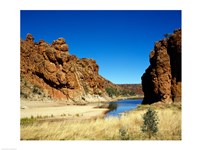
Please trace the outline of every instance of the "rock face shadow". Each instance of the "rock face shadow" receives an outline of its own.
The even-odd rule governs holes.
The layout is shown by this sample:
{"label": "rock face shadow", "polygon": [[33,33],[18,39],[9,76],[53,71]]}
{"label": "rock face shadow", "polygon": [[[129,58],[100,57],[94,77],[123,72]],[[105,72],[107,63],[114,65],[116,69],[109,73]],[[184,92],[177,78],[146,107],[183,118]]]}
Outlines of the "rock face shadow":
{"label": "rock face shadow", "polygon": [[151,51],[150,56],[150,65],[146,70],[142,77],[142,84],[144,95],[143,104],[150,104],[161,101],[161,102],[168,103],[176,102],[181,101],[181,47],[181,29],[177,29],[179,30],[175,30],[173,34],[172,34],[168,37],[155,43],[154,49]]}

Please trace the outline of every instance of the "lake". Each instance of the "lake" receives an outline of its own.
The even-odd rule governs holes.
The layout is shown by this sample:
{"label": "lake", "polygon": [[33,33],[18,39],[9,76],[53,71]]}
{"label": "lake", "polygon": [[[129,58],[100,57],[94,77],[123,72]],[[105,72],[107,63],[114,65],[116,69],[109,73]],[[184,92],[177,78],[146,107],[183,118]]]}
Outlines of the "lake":
{"label": "lake", "polygon": [[117,117],[118,116],[122,113],[136,108],[137,106],[138,105],[142,103],[142,99],[124,99],[126,100],[121,100],[114,102],[110,102],[109,104],[110,110],[106,115],[106,117],[115,116]]}

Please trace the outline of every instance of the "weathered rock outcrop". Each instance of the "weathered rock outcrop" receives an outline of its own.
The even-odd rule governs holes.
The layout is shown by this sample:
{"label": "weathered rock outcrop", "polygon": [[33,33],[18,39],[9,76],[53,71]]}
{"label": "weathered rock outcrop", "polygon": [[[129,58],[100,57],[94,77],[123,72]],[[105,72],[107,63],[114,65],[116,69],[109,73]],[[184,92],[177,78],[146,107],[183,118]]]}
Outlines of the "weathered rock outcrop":
{"label": "weathered rock outcrop", "polygon": [[181,101],[181,29],[177,29],[179,30],[175,30],[173,34],[166,38],[162,40],[155,43],[154,49],[150,54],[150,65],[146,70],[142,77],[142,84],[144,95],[143,104],[151,104],[160,101],[166,103],[170,103],[178,101]]}
{"label": "weathered rock outcrop", "polygon": [[20,64],[21,78],[21,98],[32,100],[44,100],[48,99],[55,100],[64,100],[70,103],[84,103],[92,101],[102,101],[109,98],[105,90],[106,87],[115,87],[117,86],[102,77],[98,74],[99,67],[96,63],[95,60],[83,58],[84,59],[79,59],[74,55],[70,55],[68,46],[66,43],[64,38],[60,38],[54,41],[51,45],[42,40],[41,39],[38,43],[34,43],[34,39],[31,34],[27,34],[26,40],[21,40],[20,48],[21,48],[20,54],[21,58]]}

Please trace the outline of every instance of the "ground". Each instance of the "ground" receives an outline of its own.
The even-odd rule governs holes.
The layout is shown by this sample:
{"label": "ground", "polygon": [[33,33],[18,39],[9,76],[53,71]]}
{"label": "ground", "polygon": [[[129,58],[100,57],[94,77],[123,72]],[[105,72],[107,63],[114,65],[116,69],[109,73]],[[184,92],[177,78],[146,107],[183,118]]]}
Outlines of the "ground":
{"label": "ground", "polygon": [[[107,109],[93,108],[96,107],[94,104],[81,106],[63,106],[58,103],[49,103],[37,106],[39,102],[31,102],[33,104],[25,106],[30,108],[21,109],[21,117],[22,117],[25,111],[28,112],[32,109],[35,109],[39,111],[41,108],[49,110],[49,114],[44,114],[50,116],[33,116],[29,118],[21,118],[20,125],[21,140],[181,140],[182,135],[181,114],[181,103],[176,103],[168,105],[141,105],[135,110],[126,113],[120,117],[113,117],[107,118],[101,117]],[[141,131],[141,127],[143,123],[142,115],[146,112],[148,108],[154,109],[158,114],[159,120],[158,127],[158,131],[155,136],[149,139],[147,134]],[[57,110],[51,115],[53,109]],[[67,111],[63,109],[71,109]],[[97,116],[93,116],[95,113]],[[65,114],[61,114],[64,112]],[[68,115],[71,114],[72,116]]]}
{"label": "ground", "polygon": [[108,109],[106,108],[96,108],[101,104],[99,103],[92,103],[85,105],[68,105],[64,102],[60,101],[49,101],[44,102],[36,101],[21,101],[21,114],[20,118],[26,118],[36,117],[40,118],[43,117],[45,118],[53,116],[55,120],[56,119],[88,119],[90,118],[103,116]]}

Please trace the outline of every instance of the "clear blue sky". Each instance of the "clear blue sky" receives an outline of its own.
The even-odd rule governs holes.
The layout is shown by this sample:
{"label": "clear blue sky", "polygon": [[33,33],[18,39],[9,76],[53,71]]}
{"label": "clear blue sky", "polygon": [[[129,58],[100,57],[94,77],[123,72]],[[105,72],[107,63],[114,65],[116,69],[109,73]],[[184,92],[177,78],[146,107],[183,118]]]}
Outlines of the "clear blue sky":
{"label": "clear blue sky", "polygon": [[49,43],[60,37],[64,37],[69,47],[70,54],[73,54],[80,58],[90,58],[95,59],[100,68],[98,73],[114,83],[141,83],[141,77],[145,70],[149,65],[149,52],[153,49],[155,41],[157,41],[163,38],[165,33],[172,33],[174,29],[181,28],[181,11],[25,11],[21,11],[21,38],[25,39],[27,33],[31,33],[37,42],[42,39]]}

